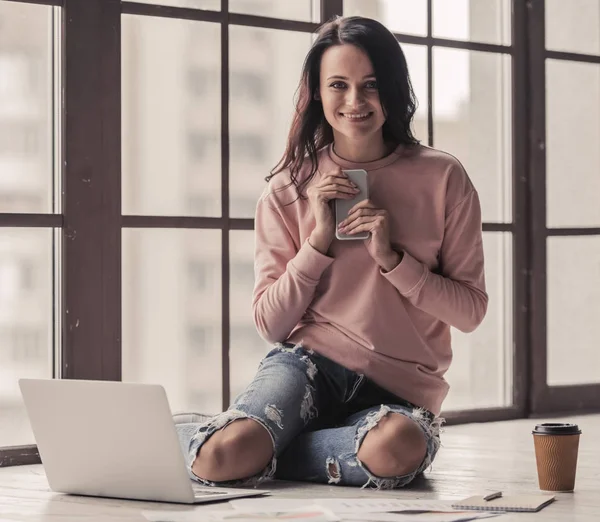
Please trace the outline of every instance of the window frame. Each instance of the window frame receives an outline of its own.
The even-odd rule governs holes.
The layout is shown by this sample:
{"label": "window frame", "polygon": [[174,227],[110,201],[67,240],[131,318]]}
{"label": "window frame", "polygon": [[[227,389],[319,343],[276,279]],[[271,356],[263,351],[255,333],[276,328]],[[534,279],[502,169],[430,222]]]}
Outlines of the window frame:
{"label": "window frame", "polygon": [[545,64],[547,59],[584,63],[600,64],[600,54],[589,54],[547,50],[545,43],[545,0],[530,0],[529,60],[531,65],[530,91],[537,96],[531,96],[530,103],[531,116],[530,129],[531,134],[529,171],[531,192],[529,225],[532,244],[529,268],[530,274],[530,291],[531,307],[529,319],[530,341],[528,348],[530,359],[530,369],[528,385],[530,411],[537,415],[554,414],[558,412],[583,413],[600,411],[600,383],[550,386],[547,381],[548,346],[547,341],[547,237],[600,236],[600,227],[547,227],[546,170],[546,76]]}

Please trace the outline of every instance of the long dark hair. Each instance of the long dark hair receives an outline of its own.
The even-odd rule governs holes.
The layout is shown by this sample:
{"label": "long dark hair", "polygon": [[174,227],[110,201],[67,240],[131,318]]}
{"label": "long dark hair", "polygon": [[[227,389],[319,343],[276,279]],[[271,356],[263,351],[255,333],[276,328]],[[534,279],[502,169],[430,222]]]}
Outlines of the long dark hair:
{"label": "long dark hair", "polygon": [[[333,130],[325,118],[321,102],[314,98],[320,87],[320,65],[323,54],[330,47],[343,44],[352,44],[364,51],[373,65],[381,104],[386,119],[382,129],[384,142],[396,145],[404,144],[409,145],[419,143],[412,133],[411,126],[417,103],[409,76],[406,60],[398,42],[392,33],[380,23],[372,19],[360,17],[338,17],[323,25],[318,32],[318,37],[305,58],[300,82],[296,95],[296,109],[288,137],[286,149],[280,161],[266,178],[267,183],[275,175],[287,169],[290,171],[291,181],[295,186],[298,196],[304,198],[303,190],[318,170],[318,150],[333,142]],[[307,158],[311,163],[310,174],[302,180],[298,179],[300,171]]]}

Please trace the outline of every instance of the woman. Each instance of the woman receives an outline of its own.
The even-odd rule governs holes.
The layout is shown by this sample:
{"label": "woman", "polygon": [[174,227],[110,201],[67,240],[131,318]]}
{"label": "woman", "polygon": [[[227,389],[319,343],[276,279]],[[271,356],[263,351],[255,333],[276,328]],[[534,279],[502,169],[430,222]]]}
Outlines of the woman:
{"label": "woman", "polygon": [[[177,425],[192,477],[205,484],[255,484],[272,477],[334,484],[394,488],[404,486],[431,464],[439,446],[440,408],[449,388],[443,377],[451,361],[450,325],[468,333],[477,327],[487,312],[479,198],[461,164],[452,156],[420,145],[410,130],[416,104],[404,56],[394,36],[374,19],[338,18],[323,26],[304,63],[296,111],[286,151],[257,206],[253,318],[261,335],[276,346],[261,363],[255,379],[227,411],[206,422]],[[358,192],[342,169],[366,169],[371,199],[356,205],[339,229],[345,234],[369,233],[368,240],[338,241],[335,236],[335,223],[330,203],[337,198],[353,198]]]}

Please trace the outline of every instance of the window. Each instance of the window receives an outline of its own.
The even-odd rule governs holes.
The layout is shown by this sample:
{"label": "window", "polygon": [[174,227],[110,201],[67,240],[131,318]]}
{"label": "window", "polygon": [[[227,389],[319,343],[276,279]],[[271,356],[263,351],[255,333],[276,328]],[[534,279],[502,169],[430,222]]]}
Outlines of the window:
{"label": "window", "polygon": [[320,5],[323,0],[299,0],[292,2],[284,2],[269,0],[229,0],[229,7],[231,12],[243,13],[262,16],[288,19],[310,21],[317,21]]}
{"label": "window", "polygon": [[230,234],[230,265],[231,269],[230,280],[230,383],[232,398],[242,392],[252,379],[261,360],[271,348],[258,334],[254,325],[252,315],[252,294],[254,278],[254,235],[252,231],[244,230],[232,230]]}
{"label": "window", "polygon": [[206,290],[211,275],[209,267],[202,261],[195,259],[190,259],[188,262],[188,279],[190,287],[192,291],[199,292]]}
{"label": "window", "polygon": [[242,98],[237,101],[249,103],[262,102],[266,101],[267,89],[264,77],[251,71],[242,71],[236,72],[232,71],[231,76],[231,90],[232,98]]}
{"label": "window", "polygon": [[231,147],[234,152],[236,161],[244,162],[249,161],[257,163],[264,161],[266,153],[265,141],[262,136],[255,134],[238,134],[231,137]]}
{"label": "window", "polygon": [[[121,42],[122,210],[125,214],[144,215],[184,215],[188,212],[187,196],[190,191],[196,191],[199,186],[216,201],[220,200],[221,103],[220,66],[220,54],[211,51],[220,48],[220,25],[215,23],[148,16],[123,15],[121,21]],[[211,207],[210,217],[219,214],[218,205]],[[206,93],[200,96],[194,88]]]}
{"label": "window", "polygon": [[209,152],[214,149],[216,141],[215,137],[204,132],[198,131],[190,131],[188,134],[188,147],[190,159],[194,162],[200,162],[205,159]]}
{"label": "window", "polygon": [[203,326],[191,325],[188,330],[189,340],[191,349],[198,355],[202,354],[205,348],[207,333],[206,328]]}
{"label": "window", "polygon": [[[344,0],[344,15],[349,16],[363,16],[376,19],[383,23],[391,30],[399,33],[424,36],[427,35],[427,0],[382,0],[375,2],[368,0]],[[405,15],[410,12],[410,16]]]}
{"label": "window", "polygon": [[18,386],[19,378],[48,378],[56,375],[53,367],[56,319],[54,308],[56,292],[57,235],[54,228],[62,222],[52,213],[58,210],[59,202],[54,196],[60,180],[56,164],[60,162],[60,152],[56,146],[55,130],[59,122],[55,101],[59,78],[53,61],[58,35],[59,9],[51,6],[0,1],[0,455],[3,447],[31,444],[34,440]]}
{"label": "window", "polygon": [[53,328],[53,235],[51,229],[1,227],[0,232],[0,383],[0,446],[25,444],[33,441],[33,437],[20,396],[17,380],[24,377],[48,378],[52,376]]}
{"label": "window", "polygon": [[231,281],[232,285],[244,285],[252,287],[254,279],[254,263],[252,259],[245,261],[232,261],[232,279]]}
{"label": "window", "polygon": [[24,107],[18,107],[25,102],[27,93],[31,90],[32,86],[30,75],[30,62],[32,58],[17,49],[11,53],[4,50],[0,56],[0,93],[3,98],[5,104],[9,103],[24,110]]}
{"label": "window", "polygon": [[188,71],[188,80],[189,88],[192,94],[198,97],[207,96],[218,84],[218,71],[213,71],[197,68],[193,68]]}
{"label": "window", "polygon": [[239,215],[251,216],[254,217],[256,210],[258,200],[250,195],[252,194],[244,193],[241,195],[231,193],[231,197],[231,201],[230,201],[232,213]]}
{"label": "window", "polygon": [[35,272],[34,261],[31,259],[14,257],[1,259],[0,260],[0,295],[4,298],[10,298],[20,293],[25,293],[35,289]]}
{"label": "window", "polygon": [[199,194],[191,193],[193,194],[188,194],[187,199],[188,205],[187,203],[188,214],[193,215],[203,216],[210,215],[211,211],[210,209],[215,206],[215,201],[210,195],[206,194]]}
{"label": "window", "polygon": [[175,410],[184,410],[188,408],[187,398],[190,392],[203,394],[207,401],[194,406],[209,411],[221,409],[221,353],[222,335],[220,232],[215,230],[133,228],[123,230],[122,274],[123,336],[123,379],[135,382],[161,383],[167,391],[171,408]]}
{"label": "window", "polygon": [[6,157],[26,157],[39,154],[41,145],[40,141],[39,130],[36,126],[28,122],[23,122],[19,124],[13,124],[11,129],[6,126],[0,128],[0,155]]}
{"label": "window", "polygon": [[[294,107],[293,100],[300,76],[303,60],[310,47],[312,40],[310,33],[295,31],[287,31],[234,25],[230,27],[230,103],[229,107],[230,135],[230,214],[236,218],[254,218],[256,203],[265,186],[265,178],[278,162],[283,153]],[[264,93],[260,100],[252,101],[259,89]],[[252,64],[251,70],[254,80],[247,82],[249,69],[248,64]],[[253,200],[254,204],[241,204],[242,200]]]}
{"label": "window", "polygon": [[52,152],[54,116],[53,91],[56,78],[53,68],[53,54],[55,50],[55,31],[53,23],[57,16],[52,7],[9,2],[2,0],[0,4],[0,23],[2,35],[0,39],[0,195],[0,212],[21,212],[44,213],[52,212],[52,197],[54,188]]}
{"label": "window", "polygon": [[6,337],[7,344],[12,347],[12,359],[14,363],[37,364],[39,360],[45,358],[45,346],[43,333],[36,329],[13,328]]}

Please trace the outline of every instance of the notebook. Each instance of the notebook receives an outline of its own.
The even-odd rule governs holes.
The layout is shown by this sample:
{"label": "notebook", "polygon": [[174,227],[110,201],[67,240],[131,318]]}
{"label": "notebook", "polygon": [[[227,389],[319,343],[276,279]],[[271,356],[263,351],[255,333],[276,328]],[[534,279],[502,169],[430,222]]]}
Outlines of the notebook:
{"label": "notebook", "polygon": [[516,495],[512,496],[500,497],[488,501],[484,500],[482,496],[473,496],[462,500],[452,504],[453,509],[467,509],[491,511],[522,512],[537,512],[552,502],[556,497],[552,495]]}

